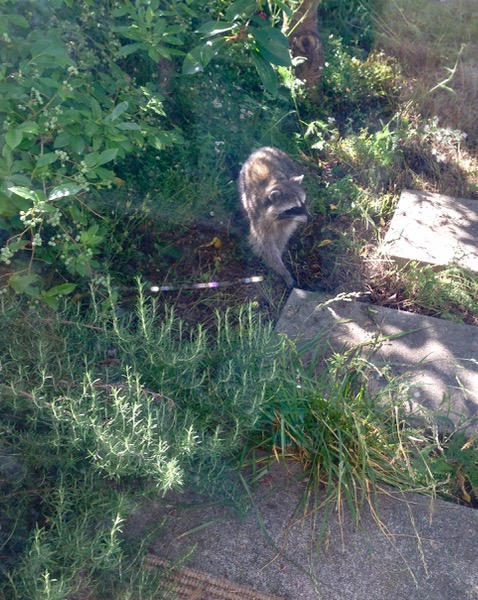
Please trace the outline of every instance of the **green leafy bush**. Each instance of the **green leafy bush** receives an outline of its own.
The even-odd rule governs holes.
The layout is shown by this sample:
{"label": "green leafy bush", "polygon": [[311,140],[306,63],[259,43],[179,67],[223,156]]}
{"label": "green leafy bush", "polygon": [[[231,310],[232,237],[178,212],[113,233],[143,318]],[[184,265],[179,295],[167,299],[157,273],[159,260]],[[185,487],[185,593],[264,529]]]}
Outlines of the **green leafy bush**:
{"label": "green leafy bush", "polygon": [[327,42],[326,63],[323,73],[323,87],[324,97],[338,121],[344,124],[344,115],[348,120],[347,126],[361,127],[367,124],[367,119],[372,108],[376,111],[391,115],[396,108],[400,86],[400,75],[398,66],[393,60],[380,53],[367,53],[359,48],[349,48],[342,39],[331,36]]}
{"label": "green leafy bush", "polygon": [[96,258],[108,224],[91,208],[91,193],[122,184],[111,166],[116,159],[150,146],[158,150],[181,141],[181,134],[166,122],[161,95],[151,82],[138,85],[121,61],[122,39],[107,29],[107,12],[104,6],[90,7],[87,2],[71,6],[59,2],[47,7],[38,4],[5,2],[1,27],[4,41],[0,47],[0,120],[4,123],[0,138],[0,228],[3,244],[0,260],[9,267],[10,285],[17,292],[23,292],[56,305],[58,296],[74,289],[70,284],[45,291],[40,266],[53,265],[71,276],[87,277],[98,264]]}
{"label": "green leafy bush", "polygon": [[[172,2],[164,6],[158,1],[137,0],[118,5],[98,4],[89,0],[74,2],[59,0],[49,3],[5,0],[0,27],[0,121],[4,124],[0,134],[0,262],[7,266],[5,277],[13,289],[57,306],[59,296],[71,292],[73,279],[88,277],[99,267],[98,257],[108,232],[109,221],[96,211],[94,197],[103,190],[121,187],[125,183],[116,165],[127,157],[140,158],[146,150],[157,153],[184,142],[183,134],[165,108],[163,88],[177,72],[177,60],[184,60],[183,73],[194,73],[205,68],[216,53],[204,50],[220,45],[232,52],[237,48],[246,49],[267,88],[277,90],[277,79],[271,64],[290,64],[287,39],[271,21],[257,15],[259,3],[239,0],[223,10],[215,5],[206,8],[199,2]],[[201,66],[187,66],[198,52],[186,50],[198,36],[204,37],[200,52]],[[229,28],[222,28],[219,21],[207,21],[211,16],[228,19]],[[174,102],[169,102],[169,112],[174,113]]]}
{"label": "green leafy bush", "polygon": [[[291,66],[288,39],[280,29],[274,27],[274,10],[272,10],[272,19],[270,23],[268,16],[261,8],[261,4],[253,0],[237,0],[219,12],[220,20],[206,22],[199,27],[198,31],[203,37],[201,44],[192,49],[187,55],[183,64],[183,72],[187,74],[196,73],[203,70],[216,55],[227,45],[240,43],[242,49],[246,51],[252,63],[257,71],[266,90],[273,94],[278,94],[278,79],[275,71],[271,65],[277,65],[285,67]],[[278,8],[285,12],[288,16],[292,16],[292,11],[286,4],[272,0],[268,9]]]}

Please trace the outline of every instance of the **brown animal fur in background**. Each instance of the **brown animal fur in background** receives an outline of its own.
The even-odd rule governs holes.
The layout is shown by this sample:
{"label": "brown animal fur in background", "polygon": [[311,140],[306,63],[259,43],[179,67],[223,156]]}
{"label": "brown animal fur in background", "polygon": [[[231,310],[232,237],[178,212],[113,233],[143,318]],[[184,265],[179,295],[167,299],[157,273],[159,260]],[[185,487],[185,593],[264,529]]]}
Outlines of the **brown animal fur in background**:
{"label": "brown animal fur in background", "polygon": [[290,46],[293,57],[303,57],[304,61],[299,64],[295,67],[295,73],[297,77],[305,82],[309,95],[312,100],[316,99],[317,93],[316,87],[321,77],[324,64],[324,59],[322,47],[319,37],[318,24],[318,0],[304,0],[295,11],[290,21],[285,24],[285,28],[288,33]]}

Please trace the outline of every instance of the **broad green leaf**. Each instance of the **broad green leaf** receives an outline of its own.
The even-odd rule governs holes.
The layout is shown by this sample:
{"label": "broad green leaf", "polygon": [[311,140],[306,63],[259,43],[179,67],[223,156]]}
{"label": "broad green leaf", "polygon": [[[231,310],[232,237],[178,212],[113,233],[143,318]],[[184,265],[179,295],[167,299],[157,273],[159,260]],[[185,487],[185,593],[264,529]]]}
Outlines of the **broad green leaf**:
{"label": "broad green leaf", "polygon": [[42,290],[41,297],[42,301],[53,310],[57,310],[59,307],[59,301],[57,296],[49,296],[44,292]]}
{"label": "broad green leaf", "polygon": [[128,12],[125,7],[118,7],[111,11],[111,15],[114,17],[120,17],[124,16],[128,14]]}
{"label": "broad green leaf", "polygon": [[9,175],[7,179],[7,183],[14,186],[27,187],[27,189],[31,182],[30,179],[26,176],[22,174],[18,173],[10,175]]}
{"label": "broad green leaf", "polygon": [[[16,160],[12,166],[12,174],[15,174],[19,172],[23,172],[27,174],[27,175],[31,175],[34,168],[34,163],[30,160],[22,159],[24,160]],[[31,178],[29,178],[29,184],[25,187],[29,187],[31,182]],[[34,158],[34,156],[31,157]]]}
{"label": "broad green leaf", "polygon": [[71,138],[71,134],[65,131],[61,133],[55,138],[54,143],[54,148],[61,148],[66,146],[70,144]]}
{"label": "broad green leaf", "polygon": [[57,90],[61,88],[62,85],[60,81],[55,80],[51,78],[43,77],[42,76],[39,80],[43,85],[53,89],[53,90]]}
{"label": "broad green leaf", "polygon": [[38,206],[36,210],[39,212],[44,214],[49,213],[53,213],[57,210],[56,209],[52,204],[46,203],[44,202],[43,204]]}
{"label": "broad green leaf", "polygon": [[[170,25],[167,29],[167,34],[168,36],[173,35],[180,34],[184,33],[185,27],[184,29],[184,25],[178,24],[176,25]],[[168,38],[168,43],[169,41],[169,36]]]}
{"label": "broad green leaf", "polygon": [[256,11],[257,5],[256,1],[252,0],[236,0],[233,4],[229,6],[225,13],[228,20],[233,21],[240,17],[248,17]]}
{"label": "broad green leaf", "polygon": [[148,144],[154,148],[158,150],[162,150],[167,147],[170,147],[176,144],[180,144],[184,141],[179,133],[171,131],[173,132],[158,132],[154,135],[148,136]]}
{"label": "broad green leaf", "polygon": [[99,131],[100,131],[98,126],[95,122],[91,120],[86,122],[84,128],[84,133],[88,136],[93,137],[97,135]]}
{"label": "broad green leaf", "polygon": [[289,42],[287,37],[280,29],[266,25],[268,26],[254,27],[249,31],[254,37],[256,33],[262,37],[258,40],[265,44],[269,40],[274,41],[280,44],[285,47],[289,47]]}
{"label": "broad green leaf", "polygon": [[225,46],[226,42],[223,38],[219,38],[214,40],[210,40],[203,45],[202,49],[201,58],[202,64],[204,67],[216,56],[217,56],[221,49]]}
{"label": "broad green leaf", "polygon": [[71,149],[78,154],[82,154],[85,148],[85,140],[80,136],[72,136],[70,144]]}
{"label": "broad green leaf", "polygon": [[11,217],[18,214],[18,208],[12,200],[11,198],[0,192],[0,216],[5,217]]}
{"label": "broad green leaf", "polygon": [[13,157],[13,153],[11,148],[6,144],[5,144],[2,149],[2,156],[8,168],[12,166],[14,158]]}
{"label": "broad green leaf", "polygon": [[78,203],[68,203],[68,211],[72,219],[81,225],[86,226],[88,222],[86,216],[82,210]]}
{"label": "broad green leaf", "polygon": [[16,148],[20,144],[23,139],[23,133],[21,129],[17,128],[18,129],[12,129],[8,131],[5,135],[5,140],[8,146],[12,149]]}
{"label": "broad green leaf", "polygon": [[145,49],[145,45],[141,43],[131,43],[133,44],[128,44],[123,46],[118,50],[117,55],[121,57],[125,57],[141,49]]}
{"label": "broad green leaf", "polygon": [[36,168],[37,168],[52,164],[58,160],[58,156],[54,153],[46,153],[48,154],[41,155],[38,160],[36,164]]}
{"label": "broad green leaf", "polygon": [[266,47],[259,43],[257,43],[257,47],[264,59],[270,63],[273,64],[286,67],[291,65],[290,54],[280,56],[276,53],[272,52],[270,47]]}
{"label": "broad green leaf", "polygon": [[184,45],[184,41],[179,38],[175,36],[169,35],[166,36],[165,41],[170,45],[176,46],[180,46]]}
{"label": "broad green leaf", "polygon": [[198,32],[199,33],[209,37],[223,33],[229,31],[235,27],[236,24],[222,21],[214,21],[212,22],[208,22],[199,27]]}
{"label": "broad green leaf", "polygon": [[23,249],[28,245],[28,241],[18,237],[17,238],[11,241],[8,245],[9,250],[14,254],[19,250]]}
{"label": "broad green leaf", "polygon": [[84,189],[85,187],[77,184],[69,183],[65,183],[67,184],[62,184],[58,186],[53,189],[48,197],[49,201],[53,201],[58,199],[64,197],[75,195]]}
{"label": "broad green leaf", "polygon": [[38,287],[41,281],[41,276],[34,274],[30,274],[24,275],[16,273],[11,276],[9,280],[9,283],[13,290],[18,293],[24,293],[30,296],[38,297],[40,292]]}
{"label": "broad green leaf", "polygon": [[102,116],[102,110],[100,105],[96,98],[92,97],[91,97],[90,101],[90,105],[95,119],[100,119]]}
{"label": "broad green leaf", "polygon": [[74,61],[69,57],[69,53],[64,42],[61,40],[52,36],[48,36],[34,42],[31,47],[31,51],[32,55],[31,64],[47,68],[60,67],[64,68],[68,65],[74,66]]}
{"label": "broad green leaf", "polygon": [[109,162],[115,159],[118,153],[118,149],[116,148],[109,148],[101,153],[98,158],[97,166],[100,166]]}
{"label": "broad green leaf", "polygon": [[76,64],[67,56],[53,56],[45,53],[43,54],[37,55],[31,59],[31,64],[40,67],[47,69],[54,67],[52,66],[59,67],[63,69],[68,66],[73,66]]}
{"label": "broad green leaf", "polygon": [[254,27],[249,30],[251,34],[257,42],[257,46],[260,51],[263,58],[273,64],[276,64],[282,66],[291,66],[291,61],[289,51],[289,46],[287,37],[278,30],[271,27],[258,28]]}
{"label": "broad green leaf", "polygon": [[90,169],[94,168],[98,163],[99,158],[99,154],[97,152],[93,152],[88,154],[84,157],[84,161],[87,167]]}
{"label": "broad green leaf", "polygon": [[39,56],[44,55],[54,57],[68,56],[68,51],[65,45],[61,40],[57,38],[48,37],[46,38],[40,39],[33,43],[31,47],[31,51],[34,59],[35,59]]}
{"label": "broad green leaf", "polygon": [[72,293],[76,288],[78,284],[68,283],[57,285],[53,287],[46,291],[42,292],[42,297],[52,297],[62,295],[66,295]]}
{"label": "broad green leaf", "polygon": [[[119,126],[116,131],[112,132],[108,132],[108,142],[114,142],[118,143],[118,152],[122,149],[122,156],[124,156],[124,151],[128,143],[128,135],[124,133],[121,133]],[[127,149],[130,151],[130,148]]]}
{"label": "broad green leaf", "polygon": [[95,170],[95,175],[100,179],[104,181],[111,181],[115,178],[115,174],[112,170],[101,167],[96,167]]}
{"label": "broad green leaf", "polygon": [[187,54],[183,62],[182,73],[187,75],[194,74],[198,73],[203,71],[203,67],[201,63],[201,49],[203,45],[194,48]]}
{"label": "broad green leaf", "polygon": [[[147,51],[149,56],[153,62],[158,62],[160,58],[160,54],[158,50],[157,46],[153,46],[149,45]],[[169,60],[170,56],[169,52],[166,47],[163,47],[163,50],[162,55]]]}
{"label": "broad green leaf", "polygon": [[[167,49],[169,57],[176,56],[185,56],[186,53],[182,50],[172,47],[168,47]],[[165,56],[164,52],[165,46],[158,46],[158,52],[163,56]],[[169,37],[168,40],[169,42]]]}
{"label": "broad green leaf", "polygon": [[192,8],[186,4],[183,4],[182,9],[182,10],[192,18],[194,19],[198,19],[199,18],[199,14]]}
{"label": "broad green leaf", "polygon": [[183,63],[183,68],[182,70],[183,74],[194,74],[203,71],[212,59],[214,57],[218,54],[220,50],[225,44],[225,40],[221,38],[214,40],[209,40],[193,49],[187,54]]}
{"label": "broad green leaf", "polygon": [[24,28],[28,28],[30,26],[28,22],[22,15],[16,14],[9,14],[7,17],[9,22],[13,24],[14,25]]}
{"label": "broad green leaf", "polygon": [[124,101],[115,106],[115,107],[110,116],[110,121],[114,121],[120,117],[123,113],[127,111],[129,105],[127,101]]}
{"label": "broad green leaf", "polygon": [[91,245],[95,245],[102,241],[104,236],[98,234],[99,228],[99,224],[94,224],[87,230],[82,232],[80,239],[81,243],[87,246]]}
{"label": "broad green leaf", "polygon": [[251,51],[251,58],[252,62],[258,73],[263,84],[265,89],[273,95],[277,95],[278,91],[278,81],[276,73],[268,61],[267,61],[259,54],[255,51]]}
{"label": "broad green leaf", "polygon": [[28,121],[19,125],[19,129],[23,132],[32,134],[37,135],[39,130],[38,127],[38,123],[32,121]]}
{"label": "broad green leaf", "polygon": [[139,131],[141,130],[141,126],[136,123],[132,122],[122,122],[116,126],[118,130],[119,129],[125,131]]}
{"label": "broad green leaf", "polygon": [[10,192],[11,192],[23,198],[31,200],[35,202],[37,202],[40,200],[37,193],[25,187],[18,186],[14,186],[8,188]]}

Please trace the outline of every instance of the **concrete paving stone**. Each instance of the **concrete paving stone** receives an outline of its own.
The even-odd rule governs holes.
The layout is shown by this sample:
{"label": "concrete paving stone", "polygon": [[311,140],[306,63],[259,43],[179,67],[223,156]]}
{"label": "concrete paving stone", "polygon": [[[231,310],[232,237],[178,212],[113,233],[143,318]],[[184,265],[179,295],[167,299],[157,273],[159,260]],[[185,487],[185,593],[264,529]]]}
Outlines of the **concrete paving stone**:
{"label": "concrete paving stone", "polygon": [[440,600],[478,600],[478,511],[411,493],[405,494],[388,489],[378,496],[373,511],[364,506],[358,526],[347,509],[340,513],[333,509],[324,526],[323,537],[319,532],[322,515],[311,503],[307,512],[300,506],[305,494],[305,483],[300,480],[300,466],[296,463],[272,463],[269,474],[260,480],[254,493],[255,507],[242,518],[223,506],[211,505],[191,492],[172,494],[141,507],[126,526],[125,536],[142,539],[155,524],[164,524],[149,545],[150,551],[157,556],[174,561],[188,555],[187,566],[219,578],[288,600]]}
{"label": "concrete paving stone", "polygon": [[[391,374],[409,385],[410,404],[418,404],[433,412],[448,416],[455,424],[465,419],[471,419],[470,429],[478,430],[478,328],[444,320],[368,304],[344,298],[342,294],[336,298],[322,294],[295,289],[291,294],[278,322],[277,331],[284,333],[299,343],[316,339],[313,350],[325,358],[333,352],[360,347],[362,354],[379,366],[389,365]],[[377,376],[374,381],[377,385],[383,385],[387,381]]]}
{"label": "concrete paving stone", "polygon": [[442,266],[454,264],[478,273],[478,201],[452,197],[440,194],[420,191],[404,190],[401,195],[381,250],[385,254],[400,264],[412,260],[422,263]]}

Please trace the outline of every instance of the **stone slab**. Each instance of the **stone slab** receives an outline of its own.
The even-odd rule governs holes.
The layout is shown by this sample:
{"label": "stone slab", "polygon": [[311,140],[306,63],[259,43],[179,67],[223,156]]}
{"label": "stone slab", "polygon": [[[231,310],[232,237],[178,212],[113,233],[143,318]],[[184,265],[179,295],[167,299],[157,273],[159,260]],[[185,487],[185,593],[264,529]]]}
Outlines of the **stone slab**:
{"label": "stone slab", "polygon": [[454,264],[478,273],[478,201],[452,197],[440,194],[418,191],[404,190],[401,195],[389,228],[381,248],[382,253],[399,263],[413,260],[421,263],[442,266]]}
{"label": "stone slab", "polygon": [[[165,559],[179,560],[187,556],[186,565],[202,572],[288,600],[385,600],[478,600],[478,511],[413,494],[404,494],[390,490],[378,495],[374,511],[364,506],[358,526],[347,510],[332,511],[324,524],[322,515],[311,503],[306,511],[302,504],[306,488],[297,463],[272,463],[268,473],[260,479],[254,492],[255,507],[242,518],[226,508],[190,493],[170,495],[141,507],[125,527],[126,538],[144,539],[150,529],[163,523],[154,538],[149,538],[149,551]],[[198,595],[198,600],[219,600]]]}
{"label": "stone slab", "polygon": [[[323,294],[294,289],[291,294],[278,322],[276,329],[301,343],[316,339],[314,351],[324,358],[332,352],[360,347],[362,353],[378,366],[390,365],[391,373],[408,384],[410,400],[432,411],[447,414],[455,424],[464,418],[471,419],[470,428],[478,430],[478,328],[420,315],[354,301],[341,295],[335,298]],[[377,378],[376,384],[386,383]]]}

